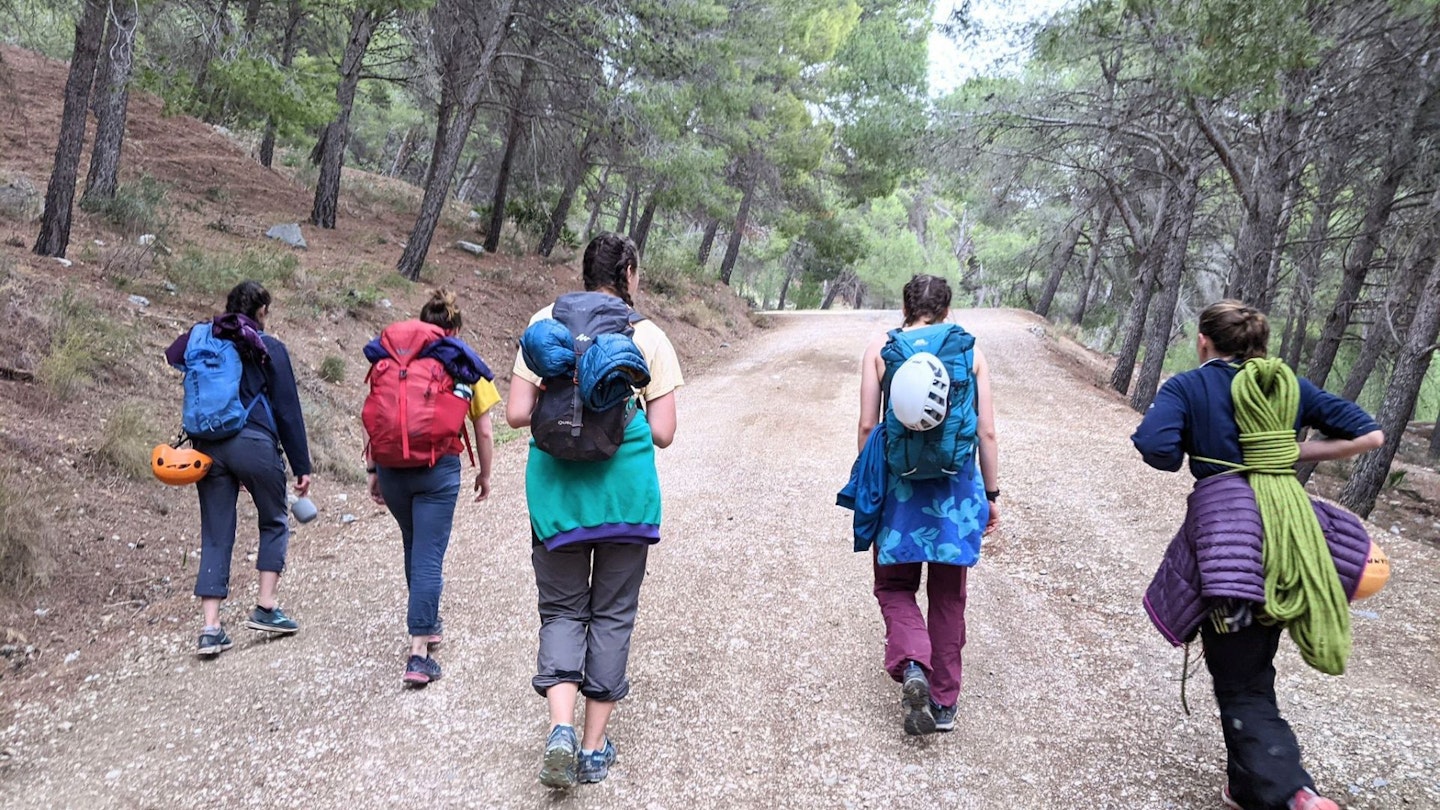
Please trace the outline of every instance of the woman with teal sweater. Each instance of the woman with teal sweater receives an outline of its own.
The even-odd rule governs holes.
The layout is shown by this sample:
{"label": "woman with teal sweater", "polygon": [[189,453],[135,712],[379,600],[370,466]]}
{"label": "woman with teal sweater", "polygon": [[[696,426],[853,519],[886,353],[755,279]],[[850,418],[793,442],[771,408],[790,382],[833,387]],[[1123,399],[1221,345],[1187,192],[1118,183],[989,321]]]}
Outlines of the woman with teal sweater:
{"label": "woman with teal sweater", "polygon": [[[534,689],[548,700],[550,725],[539,781],[552,788],[603,781],[617,755],[604,730],[617,702],[630,692],[626,666],[649,546],[659,541],[661,501],[654,449],[670,446],[676,430],[675,390],[684,382],[674,349],[661,328],[631,312],[632,338],[648,367],[649,383],[633,393],[643,405],[624,428],[623,439],[613,457],[604,461],[568,461],[554,457],[531,441],[526,474],[526,494],[532,530],[532,552],[541,621]],[[607,232],[592,240],[583,255],[583,284],[593,300],[597,292],[633,306],[632,293],[638,289],[638,255],[632,240]],[[514,428],[529,427],[543,388],[542,379],[526,364],[523,352],[516,359],[506,411],[507,422]],[[579,696],[586,696],[583,732],[577,739],[574,720]],[[530,323],[552,318],[554,305],[538,311]]]}

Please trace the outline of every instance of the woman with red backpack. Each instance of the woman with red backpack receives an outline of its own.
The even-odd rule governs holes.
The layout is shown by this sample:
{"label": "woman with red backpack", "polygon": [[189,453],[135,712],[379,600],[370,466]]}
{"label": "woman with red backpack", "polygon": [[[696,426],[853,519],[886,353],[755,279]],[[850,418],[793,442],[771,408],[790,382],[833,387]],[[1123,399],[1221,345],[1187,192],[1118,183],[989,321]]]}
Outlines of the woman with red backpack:
{"label": "woman with red backpack", "polygon": [[[670,446],[676,431],[675,390],[684,383],[675,350],[663,331],[631,310],[638,285],[638,253],[631,239],[605,232],[588,244],[583,259],[584,293],[566,294],[534,316],[515,362],[505,417],[513,428],[530,426],[533,435],[525,474],[541,625],[534,689],[547,699],[551,724],[539,779],[554,789],[605,780],[617,754],[605,731],[611,712],[630,690],[626,667],[649,546],[659,540],[660,494],[654,449]],[[577,738],[574,718],[579,695],[586,697],[583,733]]]}
{"label": "woman with red backpack", "polygon": [[[978,560],[981,537],[999,526],[998,453],[988,365],[969,334],[948,320],[952,292],[944,278],[917,274],[903,289],[903,326],[873,339],[862,360],[858,446],[861,452],[850,482],[837,499],[840,505],[856,509],[856,551],[872,550],[875,595],[886,625],[885,669],[902,687],[905,733],[915,735],[952,731],[961,684],[968,569]],[[928,617],[922,614],[915,598],[928,563]]]}
{"label": "woman with red backpack", "polygon": [[368,378],[371,388],[361,416],[367,433],[366,458],[369,492],[375,503],[386,506],[399,525],[404,553],[404,570],[409,594],[407,619],[410,647],[402,682],[420,688],[441,677],[441,668],[430,653],[443,639],[439,607],[443,583],[443,562],[450,538],[461,481],[461,452],[467,449],[463,422],[468,418],[474,426],[479,467],[474,484],[476,503],[489,495],[493,453],[493,431],[489,409],[501,400],[484,361],[457,336],[463,321],[454,294],[443,289],[434,291],[416,320],[393,323],[364,349],[372,365]]}

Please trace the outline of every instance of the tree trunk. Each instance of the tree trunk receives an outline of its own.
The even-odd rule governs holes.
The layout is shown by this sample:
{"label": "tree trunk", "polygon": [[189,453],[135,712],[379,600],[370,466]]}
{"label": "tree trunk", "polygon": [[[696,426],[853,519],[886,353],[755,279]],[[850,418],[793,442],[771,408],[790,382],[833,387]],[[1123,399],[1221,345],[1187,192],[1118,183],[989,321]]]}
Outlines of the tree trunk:
{"label": "tree trunk", "polygon": [[327,229],[335,229],[344,157],[348,136],[348,128],[366,51],[379,20],[378,14],[362,4],[357,7],[352,16],[350,37],[343,54],[339,72],[340,78],[336,93],[338,113],[335,119],[325,128],[321,143],[320,169],[310,221],[316,226]]}
{"label": "tree trunk", "polygon": [[493,253],[498,250],[505,217],[508,188],[513,162],[525,126],[525,104],[533,73],[533,60],[525,59],[522,65],[515,95],[512,100],[507,123],[505,146],[497,172],[492,196],[489,228],[483,245],[486,251]]}
{"label": "tree trunk", "polygon": [[645,248],[658,205],[658,193],[651,193],[631,233],[631,238],[636,244],[638,253],[642,258],[645,252]]}
{"label": "tree trunk", "polygon": [[45,198],[44,210],[33,252],[39,256],[63,257],[68,247],[75,190],[78,174],[78,165],[83,152],[88,113],[88,104],[103,34],[108,4],[103,0],[83,0],[76,26],[72,59],[64,91],[64,101],[59,134],[52,171]]}
{"label": "tree trunk", "polygon": [[1430,439],[1428,452],[1427,456],[1432,465],[1440,461],[1440,413],[1437,413],[1436,419],[1432,426],[1432,434]]}
{"label": "tree trunk", "polygon": [[572,164],[560,197],[552,213],[550,221],[537,249],[538,254],[547,258],[559,242],[569,215],[569,211],[580,186],[590,168],[589,155],[592,148],[599,138],[597,131],[592,128],[587,131]]}
{"label": "tree trunk", "polygon": [[1394,369],[1376,419],[1385,434],[1385,442],[1382,448],[1359,457],[1339,498],[1341,503],[1358,514],[1368,517],[1387,478],[1407,425],[1412,415],[1440,333],[1440,263],[1434,260],[1435,244],[1421,266],[1428,271],[1427,279],[1411,325],[1394,365]]}
{"label": "tree trunk", "polygon": [[1076,307],[1072,316],[1072,323],[1082,326],[1088,307],[1091,292],[1101,259],[1103,245],[1106,238],[1111,217],[1114,210],[1112,205],[1103,204],[1091,243],[1084,271],[1084,280]]}
{"label": "tree trunk", "polygon": [[[287,13],[287,22],[282,42],[281,67],[288,68],[292,65],[298,46],[298,31],[302,16],[301,0],[290,0]],[[259,148],[259,159],[262,166],[272,168],[274,150],[277,134],[277,125],[272,115],[267,121]]]}
{"label": "tree trunk", "polygon": [[1299,369],[1308,333],[1313,301],[1313,286],[1322,275],[1324,259],[1329,238],[1330,224],[1341,183],[1341,173],[1335,160],[1327,159],[1322,170],[1319,187],[1306,236],[1306,243],[1302,253],[1296,260],[1295,281],[1290,300],[1291,316],[1287,324],[1279,356],[1293,369]]}
{"label": "tree trunk", "polygon": [[[413,281],[418,280],[432,239],[448,197],[456,168],[478,109],[480,95],[489,81],[493,63],[511,25],[516,0],[504,0],[492,15],[478,54],[467,51],[458,57],[446,60],[446,70],[452,75],[441,82],[458,87],[459,93],[449,93],[449,111],[438,117],[435,148],[427,174],[427,180],[419,214],[397,265],[397,272]],[[445,17],[464,20],[464,9],[454,5],[465,0],[443,1],[433,12],[450,36],[459,36],[458,25]]]}
{"label": "tree trunk", "polygon": [[618,216],[614,232],[618,234],[626,232],[630,212],[634,198],[634,191],[633,180],[626,185],[622,198],[622,206]]}
{"label": "tree trunk", "polygon": [[1132,408],[1143,413],[1153,400],[1159,385],[1174,323],[1174,317],[1185,269],[1189,238],[1198,194],[1198,183],[1201,162],[1197,160],[1190,163],[1179,186],[1177,199],[1172,209],[1171,231],[1166,240],[1159,281],[1160,292],[1154,307],[1156,312],[1150,319],[1146,341],[1146,353],[1131,401]]}
{"label": "tree trunk", "polygon": [[1082,232],[1079,213],[1066,226],[1060,241],[1056,246],[1056,250],[1052,253],[1049,273],[1034,312],[1044,318],[1048,318],[1050,309],[1064,274],[1070,263]]}
{"label": "tree trunk", "polygon": [[462,202],[468,202],[473,198],[475,187],[478,183],[480,172],[480,161],[478,157],[473,157],[460,174],[460,182],[455,194],[455,200]]}
{"label": "tree trunk", "polygon": [[794,278],[794,271],[788,268],[780,290],[779,297],[776,309],[779,311],[784,311],[788,294],[788,290]]}
{"label": "tree trunk", "polygon": [[607,165],[602,172],[597,184],[591,203],[589,217],[580,241],[582,245],[588,245],[594,234],[608,186],[608,177],[613,167]]}
{"label": "tree trunk", "polygon": [[712,251],[718,230],[720,220],[712,218],[709,221],[705,229],[697,254],[697,265],[703,269],[708,262],[708,259]]}
{"label": "tree trunk", "polygon": [[111,15],[102,55],[104,66],[100,73],[103,80],[96,83],[95,111],[97,118],[97,129],[82,203],[89,200],[113,198],[118,186],[118,174],[123,144],[128,103],[128,85],[132,75],[134,42],[137,23],[136,5],[122,1]]}
{"label": "tree trunk", "polygon": [[1147,254],[1140,257],[1129,310],[1126,317],[1126,331],[1117,357],[1116,364],[1110,383],[1112,389],[1123,395],[1128,394],[1136,362],[1143,337],[1158,270],[1158,262],[1152,260],[1151,255]]}
{"label": "tree trunk", "polygon": [[729,285],[735,264],[738,259],[744,232],[747,226],[750,209],[757,189],[758,179],[752,171],[748,174],[741,202],[720,268],[720,279],[725,285]]}

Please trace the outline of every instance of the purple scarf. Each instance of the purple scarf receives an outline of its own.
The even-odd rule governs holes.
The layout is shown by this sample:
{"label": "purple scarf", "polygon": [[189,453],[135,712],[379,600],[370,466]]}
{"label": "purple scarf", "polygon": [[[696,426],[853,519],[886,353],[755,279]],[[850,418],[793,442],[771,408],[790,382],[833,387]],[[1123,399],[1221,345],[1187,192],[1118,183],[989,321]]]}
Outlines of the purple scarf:
{"label": "purple scarf", "polygon": [[[247,316],[237,313],[226,313],[212,319],[212,334],[218,338],[227,339],[235,343],[243,358],[252,362],[263,365],[269,361],[268,350],[263,340],[263,334],[259,324]],[[188,347],[190,331],[181,334],[165,351],[167,361],[171,366],[183,370],[185,353]]]}

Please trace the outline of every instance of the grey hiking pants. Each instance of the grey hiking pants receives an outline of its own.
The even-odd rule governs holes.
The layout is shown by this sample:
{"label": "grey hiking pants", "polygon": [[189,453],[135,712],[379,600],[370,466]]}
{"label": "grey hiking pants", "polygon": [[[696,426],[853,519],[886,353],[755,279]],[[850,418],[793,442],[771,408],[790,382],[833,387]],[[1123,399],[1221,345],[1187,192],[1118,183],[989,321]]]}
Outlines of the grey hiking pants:
{"label": "grey hiking pants", "polygon": [[532,553],[541,622],[537,671],[531,683],[541,696],[558,683],[578,683],[585,697],[606,702],[622,700],[631,688],[626,672],[631,636],[638,607],[638,595],[644,576],[649,545],[600,542],[571,544],[549,552],[542,543],[534,546]]}
{"label": "grey hiking pants", "polygon": [[216,442],[197,440],[193,442],[195,449],[210,456],[214,462],[207,475],[197,483],[201,520],[201,556],[194,594],[200,598],[228,598],[231,563],[237,528],[237,501],[241,484],[249,492],[258,513],[258,544],[256,570],[266,572],[283,572],[285,565],[289,535],[286,498],[287,476],[283,456],[275,439],[260,431],[247,427],[234,437]]}

